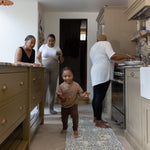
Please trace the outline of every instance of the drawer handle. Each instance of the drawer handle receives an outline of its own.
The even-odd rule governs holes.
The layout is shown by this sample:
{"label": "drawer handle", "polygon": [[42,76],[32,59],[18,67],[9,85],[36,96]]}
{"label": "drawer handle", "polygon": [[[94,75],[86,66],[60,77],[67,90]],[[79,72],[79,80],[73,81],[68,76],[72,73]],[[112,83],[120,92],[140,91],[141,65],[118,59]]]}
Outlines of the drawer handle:
{"label": "drawer handle", "polygon": [[2,91],[6,91],[7,90],[7,86],[5,85],[2,86]]}
{"label": "drawer handle", "polygon": [[19,110],[22,111],[23,110],[23,106],[19,106]]}
{"label": "drawer handle", "polygon": [[134,74],[136,73],[132,72],[129,74],[133,77],[136,75]]}
{"label": "drawer handle", "polygon": [[34,81],[36,81],[36,78],[31,79]]}
{"label": "drawer handle", "polygon": [[35,98],[37,97],[32,97],[33,100],[37,99]]}
{"label": "drawer handle", "polygon": [[6,124],[7,121],[4,117],[1,122],[1,126],[2,125]]}
{"label": "drawer handle", "polygon": [[24,82],[22,80],[20,83],[20,86],[23,86],[24,84]]}

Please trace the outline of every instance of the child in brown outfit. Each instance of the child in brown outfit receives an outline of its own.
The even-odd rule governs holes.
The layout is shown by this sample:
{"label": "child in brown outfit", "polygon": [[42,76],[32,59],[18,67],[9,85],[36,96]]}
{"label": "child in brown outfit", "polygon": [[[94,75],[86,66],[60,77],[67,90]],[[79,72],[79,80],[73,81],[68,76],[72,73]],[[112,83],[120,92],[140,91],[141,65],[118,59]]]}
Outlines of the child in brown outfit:
{"label": "child in brown outfit", "polygon": [[72,70],[68,67],[64,67],[62,73],[62,77],[64,81],[62,84],[60,84],[58,91],[58,96],[61,100],[61,117],[63,125],[63,130],[62,128],[61,134],[67,133],[66,132],[68,125],[68,119],[69,115],[71,115],[73,122],[73,126],[74,136],[77,137],[78,137],[78,102],[77,97],[78,93],[81,97],[85,98],[89,98],[88,97],[89,94],[87,92],[83,92],[83,91],[79,84],[74,81],[73,80],[73,74]]}

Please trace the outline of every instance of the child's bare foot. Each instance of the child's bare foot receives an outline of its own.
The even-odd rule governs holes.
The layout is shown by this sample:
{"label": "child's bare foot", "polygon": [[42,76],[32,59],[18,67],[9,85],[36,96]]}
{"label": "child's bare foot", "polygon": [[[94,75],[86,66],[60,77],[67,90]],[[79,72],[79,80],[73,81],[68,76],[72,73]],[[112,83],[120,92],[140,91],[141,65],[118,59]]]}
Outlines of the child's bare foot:
{"label": "child's bare foot", "polygon": [[76,139],[79,135],[77,130],[75,131],[74,132],[74,136]]}
{"label": "child's bare foot", "polygon": [[62,129],[60,133],[61,134],[65,134],[66,132],[66,130]]}

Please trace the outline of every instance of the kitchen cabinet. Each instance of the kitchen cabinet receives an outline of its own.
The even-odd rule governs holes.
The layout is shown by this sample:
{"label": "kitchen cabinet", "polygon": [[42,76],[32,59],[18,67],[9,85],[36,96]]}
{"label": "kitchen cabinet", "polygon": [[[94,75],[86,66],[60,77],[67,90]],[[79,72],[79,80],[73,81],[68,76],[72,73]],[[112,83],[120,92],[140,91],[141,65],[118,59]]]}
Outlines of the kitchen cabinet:
{"label": "kitchen cabinet", "polygon": [[126,11],[129,20],[133,19],[138,20],[143,20],[148,18],[149,16],[150,18],[150,1],[148,0],[128,0],[128,9]]}
{"label": "kitchen cabinet", "polygon": [[126,9],[126,7],[117,7],[107,6],[103,8],[102,8],[99,13],[97,19],[97,36],[100,34],[104,34],[107,36],[107,40],[110,42],[111,42],[113,48],[116,53],[124,53],[136,55],[136,43],[131,42],[130,40],[132,37],[132,35],[135,31],[136,33],[136,21],[128,21],[127,15],[124,13]]}
{"label": "kitchen cabinet", "polygon": [[143,132],[142,130],[143,134],[143,146],[144,144],[143,149],[145,150],[149,150],[150,148],[150,129],[149,131],[150,127],[150,100],[143,98],[142,105],[142,128]]}
{"label": "kitchen cabinet", "polygon": [[132,136],[133,137],[131,138],[136,140],[136,149],[138,150],[142,144],[142,123],[141,125],[142,121],[141,120],[142,102],[140,94],[140,82],[139,78],[140,74],[139,69],[127,69],[126,72],[125,83],[126,81],[125,85],[126,107],[126,130],[128,134]]}
{"label": "kitchen cabinet", "polygon": [[[0,136],[0,149],[7,150],[9,149],[14,150],[12,149],[19,150],[29,150],[30,144],[31,139],[39,125],[43,123],[44,107],[44,68],[40,67],[38,67],[16,66],[13,64],[5,65],[5,63],[2,65],[0,65]],[[32,112],[37,106],[38,110],[35,116],[34,114],[34,120],[31,116]]]}
{"label": "kitchen cabinet", "polygon": [[134,149],[139,150],[149,150],[150,148],[150,129],[149,131],[150,125],[150,100],[141,97],[140,92],[140,69],[138,68],[126,68],[125,83],[125,87],[126,95],[125,93],[126,101],[126,127],[125,134],[128,141],[133,145]]}

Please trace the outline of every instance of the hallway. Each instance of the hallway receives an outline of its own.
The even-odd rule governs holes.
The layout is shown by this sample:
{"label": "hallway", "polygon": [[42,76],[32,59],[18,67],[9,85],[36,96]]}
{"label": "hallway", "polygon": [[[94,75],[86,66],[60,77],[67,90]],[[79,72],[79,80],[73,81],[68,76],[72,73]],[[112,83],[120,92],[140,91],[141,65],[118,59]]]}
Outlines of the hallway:
{"label": "hallway", "polygon": [[[65,142],[66,140],[65,135],[61,135],[60,132],[62,127],[60,115],[60,105],[56,105],[56,109],[59,113],[56,115],[50,115],[48,112],[48,108],[45,108],[45,114],[44,121],[44,125],[41,125],[37,131],[31,142],[31,150],[43,150],[44,147],[44,150],[65,150]],[[126,139],[125,139],[123,131],[119,126],[115,124],[116,123],[108,119],[108,121],[111,126],[117,137],[121,143],[125,150],[133,150],[133,149]],[[86,104],[88,105],[79,105],[79,116],[85,116],[90,119],[92,119],[92,109],[91,104]],[[105,119],[105,114],[103,114],[103,115]]]}

